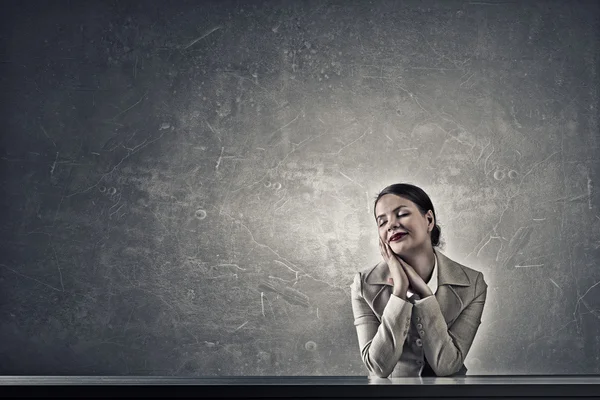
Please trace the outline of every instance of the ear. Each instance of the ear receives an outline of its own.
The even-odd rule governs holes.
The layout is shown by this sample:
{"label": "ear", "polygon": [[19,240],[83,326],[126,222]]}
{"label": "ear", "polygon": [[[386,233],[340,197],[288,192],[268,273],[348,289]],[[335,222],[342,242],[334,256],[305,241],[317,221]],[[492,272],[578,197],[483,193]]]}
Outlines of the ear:
{"label": "ear", "polygon": [[432,231],[435,226],[435,219],[431,210],[429,210],[426,215],[426,217],[428,221],[428,230],[431,231]]}

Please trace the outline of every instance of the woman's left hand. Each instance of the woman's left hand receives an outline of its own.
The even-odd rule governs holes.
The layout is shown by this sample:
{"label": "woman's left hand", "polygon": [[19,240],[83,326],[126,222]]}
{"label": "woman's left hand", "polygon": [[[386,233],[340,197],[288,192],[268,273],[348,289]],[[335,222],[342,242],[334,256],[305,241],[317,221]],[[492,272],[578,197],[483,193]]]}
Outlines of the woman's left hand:
{"label": "woman's left hand", "polygon": [[407,263],[402,261],[403,268],[408,278],[411,287],[421,299],[434,295],[430,288],[427,284],[414,269],[414,268]]}

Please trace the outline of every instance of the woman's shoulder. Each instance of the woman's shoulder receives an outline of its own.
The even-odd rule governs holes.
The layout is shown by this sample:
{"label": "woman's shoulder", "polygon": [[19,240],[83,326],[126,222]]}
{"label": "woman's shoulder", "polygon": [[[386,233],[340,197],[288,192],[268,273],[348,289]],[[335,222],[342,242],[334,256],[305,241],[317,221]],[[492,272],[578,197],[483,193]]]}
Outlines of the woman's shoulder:
{"label": "woman's shoulder", "polygon": [[362,269],[356,274],[361,276],[360,277],[363,282],[368,283],[385,284],[385,281],[387,278],[388,267],[385,261],[382,260],[378,262],[367,266]]}
{"label": "woman's shoulder", "polygon": [[358,273],[362,276],[365,277],[369,276],[372,272],[376,271],[378,268],[385,267],[386,263],[384,261],[380,261],[376,263],[372,263],[360,269]]}
{"label": "woman's shoulder", "polygon": [[380,262],[369,265],[361,269],[354,274],[352,286],[358,289],[362,287],[367,284],[372,283],[371,281],[376,280],[381,275],[385,272],[386,263],[384,261],[380,261]]}
{"label": "woman's shoulder", "polygon": [[380,263],[376,264],[372,264],[365,267],[355,272],[353,277],[356,283],[363,281],[364,282],[366,277],[368,277],[371,273],[379,264]]}
{"label": "woman's shoulder", "polygon": [[453,267],[461,270],[467,277],[469,281],[473,283],[481,280],[485,285],[485,281],[483,273],[475,268],[469,267],[460,262],[455,261],[455,260],[450,258],[441,252],[439,251],[435,251],[439,258],[444,258],[447,264],[453,266]]}

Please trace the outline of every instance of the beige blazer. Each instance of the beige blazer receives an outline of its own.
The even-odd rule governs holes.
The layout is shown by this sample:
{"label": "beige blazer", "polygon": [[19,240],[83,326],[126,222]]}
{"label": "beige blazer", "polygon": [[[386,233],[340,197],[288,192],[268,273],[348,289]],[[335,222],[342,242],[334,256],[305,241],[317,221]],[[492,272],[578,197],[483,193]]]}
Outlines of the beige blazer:
{"label": "beige blazer", "polygon": [[356,274],[351,289],[352,306],[361,357],[371,376],[383,377],[464,375],[467,371],[464,362],[480,324],[488,287],[482,273],[451,260],[438,250],[434,250],[438,263],[438,289],[434,295],[421,300],[416,295],[407,302],[392,294],[392,286],[386,280],[390,276],[387,264],[383,261]]}

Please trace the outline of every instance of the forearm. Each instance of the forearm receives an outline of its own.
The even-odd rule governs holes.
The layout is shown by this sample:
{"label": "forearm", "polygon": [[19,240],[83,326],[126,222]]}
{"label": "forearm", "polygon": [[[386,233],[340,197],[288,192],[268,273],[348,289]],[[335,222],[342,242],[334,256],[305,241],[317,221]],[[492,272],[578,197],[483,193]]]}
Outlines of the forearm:
{"label": "forearm", "polygon": [[386,377],[390,375],[401,356],[410,325],[412,310],[412,304],[392,295],[389,300],[382,314],[381,321],[376,332],[370,341],[365,343],[361,350],[361,355],[364,363],[368,370],[380,377]]}
{"label": "forearm", "polygon": [[464,360],[464,356],[461,351],[455,344],[449,331],[438,303],[434,296],[430,296],[415,305],[415,314],[418,318],[417,323],[417,332],[423,343],[423,350],[426,358],[429,364],[438,376],[442,376],[451,375],[459,370],[463,364]]}
{"label": "forearm", "polygon": [[413,313],[417,322],[418,333],[423,342],[423,351],[431,367],[438,376],[452,375],[460,370],[471,346],[480,324],[486,296],[487,288],[485,287],[460,313],[451,324],[449,329],[436,297],[432,296],[416,303],[413,308]]}

